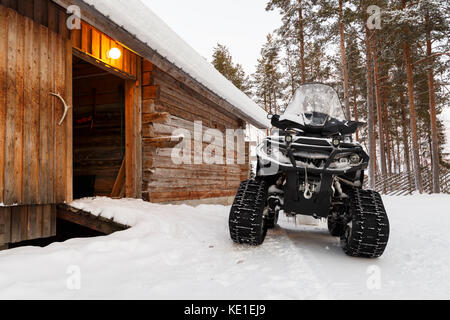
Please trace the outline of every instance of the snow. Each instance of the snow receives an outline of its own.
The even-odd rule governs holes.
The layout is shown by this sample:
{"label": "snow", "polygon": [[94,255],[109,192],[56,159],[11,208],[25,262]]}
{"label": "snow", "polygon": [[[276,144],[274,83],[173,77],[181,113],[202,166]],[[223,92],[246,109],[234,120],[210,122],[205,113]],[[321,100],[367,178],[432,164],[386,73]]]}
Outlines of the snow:
{"label": "snow", "polygon": [[219,72],[204,58],[180,37],[147,6],[139,0],[117,0],[113,1],[107,0],[82,0],[86,3],[92,6],[105,16],[118,25],[121,26],[140,40],[202,84],[237,108],[243,113],[247,115],[254,120],[254,124],[265,128],[270,126],[267,116],[265,111],[261,108],[240,90],[238,89]]}
{"label": "snow", "polygon": [[4,203],[0,202],[0,207],[14,207],[19,205],[16,203],[15,203],[11,205],[5,205]]}
{"label": "snow", "polygon": [[97,216],[112,220],[120,224],[131,227],[135,226],[139,220],[145,218],[146,212],[142,212],[142,208],[144,208],[146,204],[143,200],[129,199],[124,199],[120,201],[115,201],[106,197],[98,197],[94,198],[87,198],[71,202],[70,205],[75,208],[85,211]]}
{"label": "snow", "polygon": [[[264,244],[259,247],[240,246],[233,244],[229,237],[227,222],[229,207],[205,205],[195,208],[184,205],[163,205],[147,203],[141,200],[114,200],[106,198],[85,199],[76,201],[73,205],[134,226],[127,230],[103,237],[70,240],[63,243],[55,243],[45,248],[25,247],[0,252],[0,299],[230,299],[447,299],[450,295],[450,220],[448,207],[450,195],[416,195],[405,197],[384,197],[391,222],[391,240],[385,253],[380,259],[370,260],[347,257],[340,248],[338,239],[329,236],[325,226],[310,226],[296,225],[293,220],[282,217],[278,228],[270,231]],[[67,283],[79,268],[80,289],[70,290]]]}

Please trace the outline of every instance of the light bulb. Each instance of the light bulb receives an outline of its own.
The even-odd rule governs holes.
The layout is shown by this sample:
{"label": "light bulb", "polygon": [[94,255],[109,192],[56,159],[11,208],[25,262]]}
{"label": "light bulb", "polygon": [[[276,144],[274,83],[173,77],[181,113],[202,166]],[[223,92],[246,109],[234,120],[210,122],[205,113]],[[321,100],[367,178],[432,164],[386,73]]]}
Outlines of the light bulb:
{"label": "light bulb", "polygon": [[109,50],[108,55],[110,59],[116,60],[120,58],[122,53],[121,53],[120,49],[119,49],[115,47]]}

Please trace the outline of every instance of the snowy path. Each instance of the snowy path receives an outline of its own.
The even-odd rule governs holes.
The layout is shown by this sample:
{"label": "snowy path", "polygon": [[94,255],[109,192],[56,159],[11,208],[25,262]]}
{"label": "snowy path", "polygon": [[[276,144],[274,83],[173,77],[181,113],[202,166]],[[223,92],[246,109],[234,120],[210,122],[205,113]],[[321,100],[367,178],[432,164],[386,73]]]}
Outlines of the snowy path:
{"label": "snowy path", "polygon": [[[227,224],[228,208],[220,206],[201,206],[196,209],[186,206],[170,206],[156,205],[134,200],[115,201],[106,198],[78,205],[82,206],[103,207],[97,213],[135,225],[131,229],[105,237],[86,239],[75,239],[41,248],[26,247],[0,252],[0,299],[26,298],[99,299],[115,298],[127,299],[317,299],[373,298],[378,299],[431,298],[450,298],[450,233],[449,196],[386,197],[387,208],[391,218],[391,240],[385,255],[377,260],[354,259],[344,255],[337,239],[329,236],[325,227],[296,226],[293,222],[281,221],[282,228],[270,231],[264,245],[258,248],[234,245],[229,239]],[[72,265],[80,270],[81,290],[70,290],[66,283],[71,276],[67,272]],[[375,279],[367,271],[379,271],[381,288],[372,290],[367,287],[367,279]]]}
{"label": "snowy path", "polygon": [[[384,255],[380,259],[372,260],[353,258],[343,255],[337,238],[330,237],[325,224],[320,227],[294,226],[290,224],[282,224],[291,240],[311,266],[317,273],[330,298],[369,299],[430,299],[434,298],[448,299],[450,295],[450,238],[449,234],[450,222],[450,196],[417,196],[415,197],[384,197],[385,205],[390,216],[391,234],[389,245]],[[379,275],[380,282],[379,287],[372,281]]]}

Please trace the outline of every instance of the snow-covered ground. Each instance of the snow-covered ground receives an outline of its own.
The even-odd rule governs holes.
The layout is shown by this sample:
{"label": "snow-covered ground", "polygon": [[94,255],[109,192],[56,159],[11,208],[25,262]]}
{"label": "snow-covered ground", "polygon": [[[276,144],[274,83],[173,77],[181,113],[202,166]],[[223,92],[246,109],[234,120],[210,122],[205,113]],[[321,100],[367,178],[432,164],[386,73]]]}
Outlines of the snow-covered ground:
{"label": "snow-covered ground", "polygon": [[386,253],[378,260],[369,260],[346,257],[340,248],[338,239],[331,237],[324,226],[300,226],[284,217],[280,221],[281,227],[269,232],[267,239],[261,247],[238,246],[232,243],[228,234],[227,219],[229,207],[203,205],[199,207],[154,205],[137,200],[113,200],[102,198],[74,203],[78,207],[95,209],[96,213],[134,226],[128,230],[104,237],[85,239],[73,239],[63,243],[55,243],[45,248],[26,247],[0,252],[0,299],[30,298],[45,299],[51,298],[62,299],[268,299],[420,299],[448,299],[450,295],[450,196],[417,196],[407,197],[386,197],[385,202],[391,219],[391,238]]}

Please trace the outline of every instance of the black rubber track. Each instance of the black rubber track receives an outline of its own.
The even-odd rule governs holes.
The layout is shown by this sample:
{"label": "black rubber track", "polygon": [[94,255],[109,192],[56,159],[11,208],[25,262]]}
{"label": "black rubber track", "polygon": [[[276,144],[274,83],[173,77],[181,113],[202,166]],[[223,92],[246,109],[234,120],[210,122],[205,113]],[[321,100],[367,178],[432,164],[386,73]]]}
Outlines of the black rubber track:
{"label": "black rubber track", "polygon": [[353,193],[350,206],[352,221],[346,228],[345,233],[341,236],[341,241],[344,252],[349,256],[371,258],[379,258],[384,252],[388,242],[390,229],[389,222],[380,194],[374,191],[355,189]]}
{"label": "black rubber track", "polygon": [[329,216],[327,221],[328,229],[332,237],[339,237],[343,235],[345,231],[346,225],[344,220],[342,219],[336,218],[332,216]]}
{"label": "black rubber track", "polygon": [[263,213],[266,204],[268,193],[268,186],[263,180],[245,180],[240,186],[230,212],[229,223],[230,234],[233,241],[240,244],[261,245],[265,238],[267,230]]}

